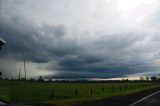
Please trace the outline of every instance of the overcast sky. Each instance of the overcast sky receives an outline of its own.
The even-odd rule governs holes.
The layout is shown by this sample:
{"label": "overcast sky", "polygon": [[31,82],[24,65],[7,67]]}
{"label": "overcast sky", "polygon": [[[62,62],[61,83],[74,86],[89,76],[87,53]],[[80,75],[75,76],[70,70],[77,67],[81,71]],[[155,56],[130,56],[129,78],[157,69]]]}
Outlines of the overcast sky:
{"label": "overcast sky", "polygon": [[6,41],[6,45],[0,50],[0,69],[3,73],[4,77],[17,78],[19,70],[21,69],[21,74],[24,75],[23,62],[23,49],[25,49],[26,60],[27,76],[28,78],[42,75],[46,78],[68,78],[76,77],[74,78],[87,77],[102,78],[121,77],[130,76],[153,75],[158,75],[160,72],[160,0],[0,0],[0,38]]}

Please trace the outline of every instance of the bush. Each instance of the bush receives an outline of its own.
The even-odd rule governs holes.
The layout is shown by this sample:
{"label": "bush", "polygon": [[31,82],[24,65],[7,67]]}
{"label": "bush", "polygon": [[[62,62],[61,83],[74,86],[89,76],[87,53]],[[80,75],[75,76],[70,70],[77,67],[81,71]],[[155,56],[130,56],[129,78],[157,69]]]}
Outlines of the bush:
{"label": "bush", "polygon": [[41,75],[38,80],[38,81],[43,82],[44,80]]}

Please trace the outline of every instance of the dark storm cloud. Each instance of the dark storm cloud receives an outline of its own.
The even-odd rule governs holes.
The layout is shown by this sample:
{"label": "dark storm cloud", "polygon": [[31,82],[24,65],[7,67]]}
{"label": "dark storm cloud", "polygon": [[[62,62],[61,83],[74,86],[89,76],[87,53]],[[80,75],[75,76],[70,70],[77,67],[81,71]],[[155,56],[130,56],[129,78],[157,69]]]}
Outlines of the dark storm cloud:
{"label": "dark storm cloud", "polygon": [[70,70],[65,71],[67,70],[65,70],[60,72],[60,73],[53,75],[52,74],[50,75],[45,76],[45,78],[105,78],[120,77],[124,77],[128,74],[131,74],[132,71],[131,70],[129,67],[125,67],[121,66],[123,67],[91,67],[87,69],[86,69],[87,67],[84,68],[80,70],[75,69],[73,70],[68,71]]}
{"label": "dark storm cloud", "polygon": [[[55,56],[57,52],[57,55],[62,54],[64,53],[62,48],[60,48],[58,47],[58,43],[60,43],[61,37],[65,35],[65,27],[61,26],[53,26],[55,25],[50,26],[44,25],[43,27],[39,28],[38,28],[34,25],[23,18],[24,17],[18,16],[3,16],[1,15],[0,21],[1,25],[0,23],[0,34],[3,39],[7,42],[5,47],[1,53],[1,56],[5,55],[9,55],[16,56],[16,58],[21,58],[24,50],[29,61],[40,63],[44,63],[49,61],[50,55],[54,55],[54,54],[52,54],[55,50]],[[56,42],[56,44],[54,43],[52,42]],[[23,20],[23,24],[22,22]]]}
{"label": "dark storm cloud", "polygon": [[60,61],[59,63],[60,67],[61,65],[63,69],[66,70],[78,70],[76,71],[80,70],[84,70],[84,67],[85,63],[83,59],[82,58],[72,57],[66,57],[66,58]]}
{"label": "dark storm cloud", "polygon": [[[135,72],[130,71],[132,66],[128,66],[127,63],[129,60],[125,60],[126,53],[128,55],[127,49],[135,43],[135,41],[142,40],[141,38],[137,38],[131,34],[124,34],[123,36],[117,37],[112,36],[104,38],[92,43],[92,45],[86,45],[84,40],[84,45],[78,46],[74,40],[64,39],[67,33],[67,29],[63,25],[58,26],[52,25],[43,25],[42,27],[38,27],[35,25],[29,22],[22,17],[13,15],[9,17],[1,16],[0,22],[2,23],[0,26],[0,34],[2,38],[6,40],[7,43],[0,56],[9,55],[21,60],[23,59],[23,51],[24,49],[27,60],[32,62],[39,63],[47,63],[53,59],[59,64],[57,69],[60,73],[53,77],[103,77],[118,77],[126,75]],[[49,65],[50,69],[54,69],[56,68]],[[133,68],[136,70],[138,68]],[[134,60],[131,61],[134,63]]]}
{"label": "dark storm cloud", "polygon": [[[23,52],[24,50],[27,62],[32,63],[36,63],[40,65],[44,64],[44,67],[36,66],[36,68],[43,70],[50,70],[57,73],[53,75],[49,75],[48,77],[64,77],[102,77],[100,78],[109,77],[120,77],[141,72],[157,71],[158,70],[157,66],[159,62],[159,56],[160,52],[158,48],[159,48],[159,32],[157,31],[158,27],[152,26],[148,26],[148,23],[143,23],[146,25],[136,29],[135,26],[142,24],[137,21],[136,17],[132,18],[132,16],[127,16],[123,12],[119,12],[117,8],[113,7],[115,2],[111,3],[113,5],[106,4],[108,5],[107,9],[103,6],[105,2],[99,2],[101,5],[101,7],[97,6],[97,2],[93,0],[92,3],[95,5],[84,5],[84,8],[80,8],[85,1],[81,2],[56,2],[48,1],[46,2],[42,1],[38,2],[36,1],[30,2],[26,1],[24,2],[16,0],[14,1],[0,1],[1,5],[0,6],[0,37],[6,41],[6,45],[2,48],[4,49],[0,52],[0,58],[14,58],[18,61],[23,61]],[[100,17],[93,17],[92,11],[95,15],[95,9],[100,16]],[[147,32],[146,26],[153,29]],[[154,25],[155,23],[150,22],[149,25]],[[114,11],[105,11],[109,9]],[[69,7],[75,6],[74,9]],[[130,22],[131,19],[135,22]],[[89,1],[85,2],[91,4]],[[147,18],[144,22],[149,19]]]}

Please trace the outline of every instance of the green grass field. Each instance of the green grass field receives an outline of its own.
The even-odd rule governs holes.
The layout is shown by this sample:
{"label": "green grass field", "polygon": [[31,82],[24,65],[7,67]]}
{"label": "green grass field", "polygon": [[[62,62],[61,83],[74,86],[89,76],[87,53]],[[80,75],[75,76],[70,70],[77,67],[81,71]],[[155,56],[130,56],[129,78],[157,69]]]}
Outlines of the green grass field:
{"label": "green grass field", "polygon": [[0,99],[8,102],[15,103],[31,103],[29,104],[38,103],[44,103],[60,105],[60,106],[73,104],[81,102],[94,100],[122,94],[127,94],[140,91],[146,89],[159,86],[159,84],[157,83],[146,82],[142,83],[143,82],[131,83],[128,82],[124,83],[65,83],[45,82],[33,82],[13,81],[4,81],[0,80]]}

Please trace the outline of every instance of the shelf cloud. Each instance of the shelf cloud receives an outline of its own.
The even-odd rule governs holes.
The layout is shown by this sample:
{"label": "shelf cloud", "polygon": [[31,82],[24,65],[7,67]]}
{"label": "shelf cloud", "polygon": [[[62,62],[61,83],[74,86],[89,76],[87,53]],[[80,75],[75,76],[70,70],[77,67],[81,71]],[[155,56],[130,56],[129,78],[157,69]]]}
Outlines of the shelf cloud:
{"label": "shelf cloud", "polygon": [[133,0],[109,0],[82,0],[78,1],[70,0],[37,0],[31,1],[11,0],[13,1],[0,0],[0,38],[4,39],[6,43],[0,51],[0,70],[4,73],[4,77],[17,78],[19,68],[23,68],[23,52],[25,52],[27,70],[28,70],[27,74],[28,78],[32,77],[36,77],[40,75],[44,76],[48,78],[105,78],[122,77],[136,75],[153,75],[158,73],[160,68],[159,66],[160,62],[160,31],[160,19],[159,21],[160,13],[160,0]]}

